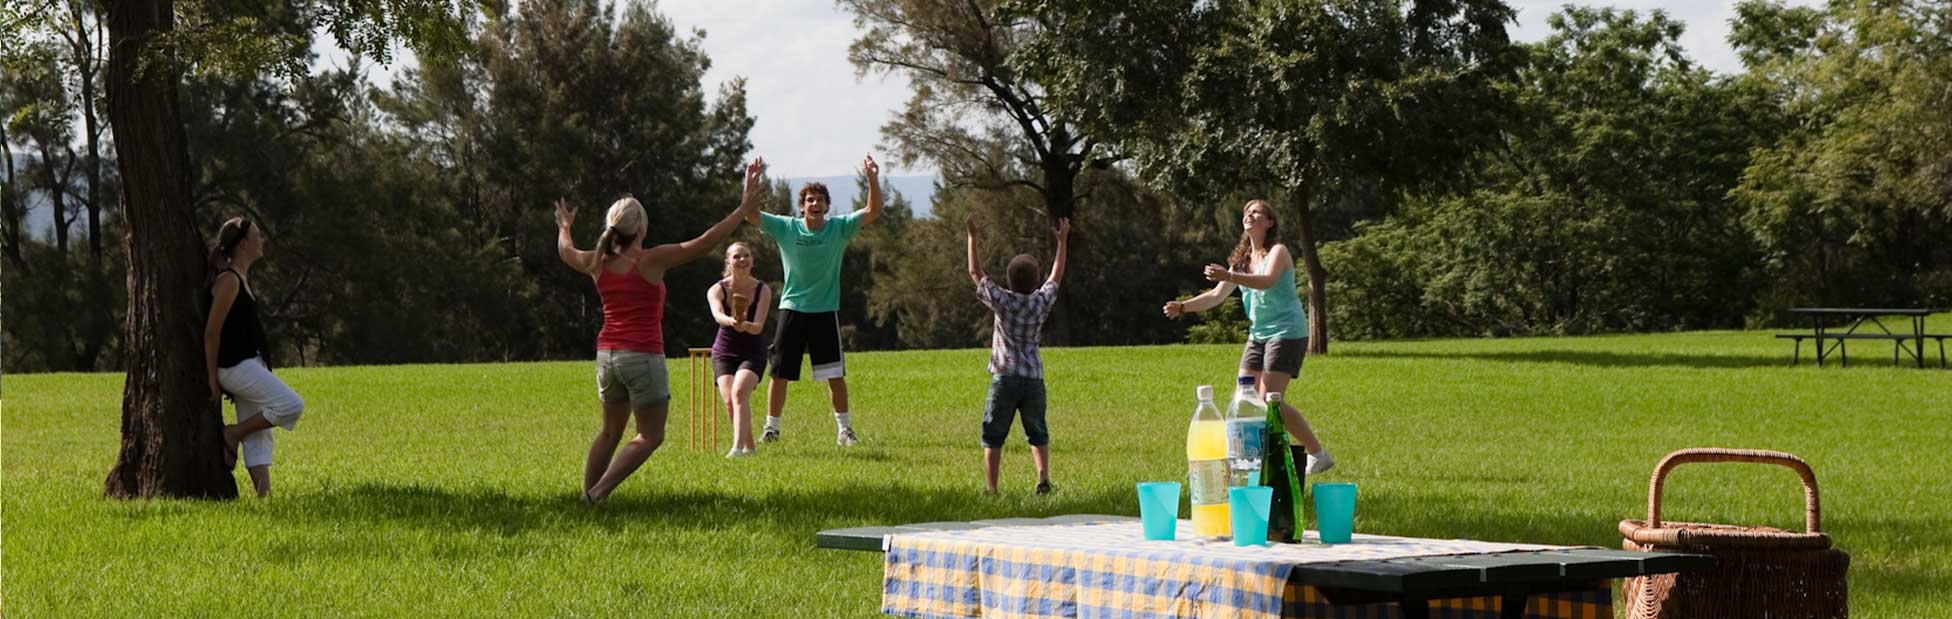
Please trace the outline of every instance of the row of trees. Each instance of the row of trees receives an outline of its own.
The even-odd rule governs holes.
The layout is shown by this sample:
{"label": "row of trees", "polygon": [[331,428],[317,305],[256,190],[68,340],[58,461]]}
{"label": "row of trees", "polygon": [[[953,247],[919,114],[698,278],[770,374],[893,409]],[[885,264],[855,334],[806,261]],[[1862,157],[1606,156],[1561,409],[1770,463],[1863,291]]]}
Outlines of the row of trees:
{"label": "row of trees", "polygon": [[[1049,258],[1051,221],[1074,217],[1073,268],[1047,339],[1077,346],[1239,338],[1238,314],[1211,313],[1198,326],[1159,317],[1160,302],[1204,286],[1197,269],[1231,247],[1242,201],[1267,196],[1278,204],[1307,281],[1318,349],[1335,338],[1665,330],[1763,323],[1794,303],[1952,305],[1952,94],[1952,11],[1941,3],[1840,1],[1819,9],[1743,3],[1732,39],[1749,70],[1721,76],[1695,66],[1677,44],[1681,25],[1662,15],[1568,7],[1537,44],[1509,42],[1510,8],[1494,0],[1265,0],[1215,3],[1196,0],[841,0],[862,29],[851,55],[860,71],[904,73],[915,92],[882,134],[900,162],[942,170],[930,218],[915,218],[904,199],[849,247],[842,316],[853,349],[982,345],[988,321],[960,278],[962,220],[975,217],[996,233],[994,262],[1021,251]],[[547,203],[561,195],[594,212],[627,191],[651,208],[654,243],[691,236],[731,207],[751,123],[740,82],[706,96],[698,41],[640,4],[590,0],[461,10],[439,1],[262,8],[191,0],[101,5],[76,0],[0,8],[1,277],[4,283],[1,361],[9,371],[125,369],[124,450],[110,493],[231,496],[213,458],[214,419],[197,390],[201,231],[229,214],[251,214],[272,236],[261,288],[277,364],[374,363],[585,358],[601,319],[591,286],[555,262]],[[381,90],[364,79],[365,66],[310,72],[310,34],[318,29],[371,58],[404,41],[420,53],[420,66]],[[674,272],[666,338],[673,348],[702,344],[712,331],[698,296],[718,270],[701,264]],[[762,276],[777,279],[773,247],[757,241]],[[31,208],[53,221],[45,232],[27,229]],[[594,239],[598,217],[585,216],[578,236]],[[783,184],[769,208],[791,204]]]}

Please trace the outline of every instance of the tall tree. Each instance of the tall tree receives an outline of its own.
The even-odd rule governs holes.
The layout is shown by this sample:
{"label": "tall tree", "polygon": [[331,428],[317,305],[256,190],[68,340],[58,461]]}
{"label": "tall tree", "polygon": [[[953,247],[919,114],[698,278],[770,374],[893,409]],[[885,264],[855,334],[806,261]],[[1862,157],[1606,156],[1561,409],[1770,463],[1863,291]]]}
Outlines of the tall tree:
{"label": "tall tree", "polygon": [[[262,66],[273,62],[254,52],[270,48],[272,58],[302,58],[303,43],[278,30],[258,31],[258,20],[222,15],[229,5],[211,6],[188,0],[132,0],[108,3],[109,57],[105,81],[127,225],[128,309],[124,337],[127,352],[120,451],[104,487],[108,497],[236,497],[235,481],[223,464],[220,409],[204,388],[200,304],[204,275],[204,243],[193,218],[192,179],[177,87],[186,68],[194,64]],[[309,18],[332,30],[346,48],[384,58],[391,41],[403,38],[424,52],[446,52],[457,30],[448,4],[439,0],[409,1],[391,3],[329,2]],[[177,10],[206,18],[177,29]]]}
{"label": "tall tree", "polygon": [[1105,166],[1117,160],[1092,134],[1046,106],[1044,88],[1009,62],[1025,39],[1036,36],[1038,25],[1004,9],[1000,0],[838,0],[865,30],[850,48],[849,57],[860,72],[900,73],[910,79],[913,91],[906,108],[882,129],[884,137],[893,143],[904,166],[924,162],[938,166],[946,185],[994,190],[1025,188],[1035,191],[1050,222],[1073,215],[1079,196],[1077,178],[1086,169]]}
{"label": "tall tree", "polygon": [[1030,77],[1049,89],[1048,105],[1130,149],[1147,175],[1190,196],[1221,196],[1254,189],[1285,196],[1296,219],[1297,251],[1307,271],[1312,353],[1327,351],[1326,272],[1319,257],[1316,207],[1354,195],[1374,195],[1447,177],[1479,143],[1489,140],[1506,103],[1493,84],[1516,68],[1520,56],[1504,32],[1513,11],[1499,0],[1271,0],[1208,2],[1201,0],[1060,0],[1019,4],[1040,26],[1040,34],[1017,57]]}
{"label": "tall tree", "polygon": [[1945,305],[1952,299],[1952,189],[1952,67],[1952,3],[1915,1],[1835,2],[1817,9],[1762,2],[1742,2],[1731,38],[1750,70],[1748,81],[1769,92],[1790,129],[1759,150],[1731,195],[1744,210],[1744,223],[1762,244],[1767,281],[1760,318],[1779,319],[1778,311],[1798,304]]}

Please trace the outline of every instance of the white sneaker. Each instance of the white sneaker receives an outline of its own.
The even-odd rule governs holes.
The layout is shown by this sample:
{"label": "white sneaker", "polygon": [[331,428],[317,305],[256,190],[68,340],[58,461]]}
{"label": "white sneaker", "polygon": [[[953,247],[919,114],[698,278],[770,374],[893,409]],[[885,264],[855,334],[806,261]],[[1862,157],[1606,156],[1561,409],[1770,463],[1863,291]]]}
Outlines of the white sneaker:
{"label": "white sneaker", "polygon": [[754,449],[738,448],[734,447],[724,456],[727,458],[740,458],[750,456],[756,453]]}
{"label": "white sneaker", "polygon": [[845,427],[840,427],[837,433],[837,444],[841,446],[853,446],[859,442],[855,433],[851,428]]}
{"label": "white sneaker", "polygon": [[1318,454],[1309,454],[1306,458],[1306,466],[1305,470],[1307,474],[1312,475],[1320,474],[1329,470],[1334,467],[1334,462],[1328,451],[1324,450]]}

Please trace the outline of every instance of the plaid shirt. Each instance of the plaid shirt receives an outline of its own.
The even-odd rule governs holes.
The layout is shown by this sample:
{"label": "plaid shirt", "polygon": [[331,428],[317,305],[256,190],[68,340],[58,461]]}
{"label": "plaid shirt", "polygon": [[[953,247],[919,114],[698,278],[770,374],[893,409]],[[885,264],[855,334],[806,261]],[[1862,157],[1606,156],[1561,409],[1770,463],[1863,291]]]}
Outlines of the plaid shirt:
{"label": "plaid shirt", "polygon": [[1001,287],[985,276],[977,287],[977,298],[995,314],[989,370],[994,375],[1006,375],[1042,379],[1043,371],[1039,350],[1040,330],[1054,303],[1057,284],[1049,281],[1030,294],[1026,295]]}

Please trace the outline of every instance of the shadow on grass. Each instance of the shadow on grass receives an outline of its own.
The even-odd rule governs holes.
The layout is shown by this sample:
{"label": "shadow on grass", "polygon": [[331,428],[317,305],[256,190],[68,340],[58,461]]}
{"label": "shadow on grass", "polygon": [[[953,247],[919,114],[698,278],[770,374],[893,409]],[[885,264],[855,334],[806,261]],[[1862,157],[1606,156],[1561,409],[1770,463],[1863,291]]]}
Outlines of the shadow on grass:
{"label": "shadow on grass", "polygon": [[[1358,506],[1357,530],[1362,532],[1434,538],[1462,538],[1504,542],[1620,548],[1622,540],[1617,528],[1620,519],[1641,518],[1646,514],[1584,515],[1571,508],[1541,512],[1529,507],[1504,508],[1482,502],[1464,501],[1448,496],[1418,493],[1362,494]],[[1946,591],[1952,590],[1952,572],[1934,568],[1919,559],[1952,553],[1952,529],[1927,519],[1881,516],[1841,519],[1833,515],[1825,522],[1836,546],[1852,556],[1848,579],[1852,595],[1856,600],[1901,598],[1910,603],[1931,605],[1943,600]]]}
{"label": "shadow on grass", "polygon": [[[1643,367],[1738,368],[1788,367],[1791,357],[1786,349],[1781,357],[1749,355],[1698,355],[1663,353],[1622,353],[1597,351],[1537,350],[1530,351],[1451,353],[1387,351],[1348,351],[1335,354],[1339,357],[1385,359],[1437,359],[1480,360],[1510,363],[1524,362],[1626,368]],[[1814,365],[1814,360],[1805,358],[1803,365]]]}
{"label": "shadow on grass", "polygon": [[787,543],[811,546],[814,532],[834,528],[951,520],[961,521],[1009,517],[1038,517],[1076,513],[1120,513],[1133,511],[1127,492],[1088,493],[1064,491],[1045,497],[995,500],[964,490],[918,488],[892,484],[850,484],[803,491],[774,491],[763,495],[642,488],[622,493],[597,506],[585,505],[567,491],[559,496],[512,495],[494,488],[462,489],[387,483],[363,483],[280,501],[270,518],[327,521],[336,527],[401,526],[451,532],[471,531],[513,537],[540,530],[566,530],[589,527],[612,531],[627,529],[709,530],[737,527]]}

